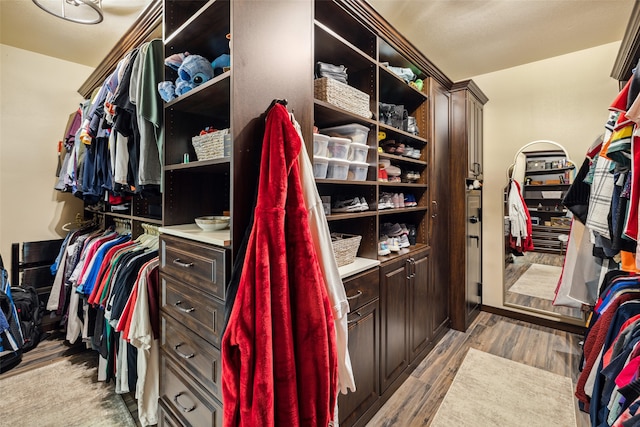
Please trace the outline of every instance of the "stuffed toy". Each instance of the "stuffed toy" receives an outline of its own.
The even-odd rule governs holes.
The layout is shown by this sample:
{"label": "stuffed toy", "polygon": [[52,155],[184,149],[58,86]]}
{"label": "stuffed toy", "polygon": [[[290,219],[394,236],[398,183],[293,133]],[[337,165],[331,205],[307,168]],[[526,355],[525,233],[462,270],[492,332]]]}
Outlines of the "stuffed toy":
{"label": "stuffed toy", "polygon": [[214,59],[214,60],[211,64],[212,68],[213,68],[216,75],[221,74],[224,70],[225,67],[229,67],[230,65],[230,55],[228,54],[223,54]]}
{"label": "stuffed toy", "polygon": [[202,84],[210,80],[214,77],[214,69],[207,59],[199,55],[192,55],[187,52],[183,53],[172,55],[165,60],[165,65],[177,71],[178,77],[174,83],[170,81],[163,81],[158,84],[158,91],[162,99],[166,102],[168,102]]}

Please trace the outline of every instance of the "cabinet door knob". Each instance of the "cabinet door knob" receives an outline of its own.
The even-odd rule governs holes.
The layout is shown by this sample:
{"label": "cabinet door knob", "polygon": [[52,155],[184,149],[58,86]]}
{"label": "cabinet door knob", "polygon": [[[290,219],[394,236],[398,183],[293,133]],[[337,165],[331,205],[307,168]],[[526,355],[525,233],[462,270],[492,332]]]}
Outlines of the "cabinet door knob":
{"label": "cabinet door knob", "polygon": [[192,353],[187,354],[182,352],[178,350],[184,343],[179,343],[174,346],[174,350],[181,358],[185,359],[189,359],[194,357],[195,355],[196,354]]}
{"label": "cabinet door knob", "polygon": [[351,300],[357,298],[363,294],[364,293],[360,290],[358,290],[355,294],[351,296],[347,296],[347,300]]}
{"label": "cabinet door knob", "polygon": [[175,304],[173,305],[181,311],[186,313],[190,313],[194,311],[195,311],[195,309],[194,307],[186,308],[181,307],[182,301],[179,300],[174,303]]}
{"label": "cabinet door knob", "polygon": [[174,403],[184,412],[189,412],[193,411],[196,407],[195,403],[188,407],[183,406],[179,401],[179,397],[183,395],[183,392],[179,392],[181,393],[176,394],[173,399]]}
{"label": "cabinet door knob", "polygon": [[350,324],[359,321],[362,316],[362,313],[358,311],[358,312],[355,313],[356,316],[358,316],[358,318],[350,320],[346,323]]}
{"label": "cabinet door knob", "polygon": [[173,263],[184,268],[188,268],[193,266],[194,265],[192,262],[186,263],[182,261],[179,259],[175,259],[174,258]]}

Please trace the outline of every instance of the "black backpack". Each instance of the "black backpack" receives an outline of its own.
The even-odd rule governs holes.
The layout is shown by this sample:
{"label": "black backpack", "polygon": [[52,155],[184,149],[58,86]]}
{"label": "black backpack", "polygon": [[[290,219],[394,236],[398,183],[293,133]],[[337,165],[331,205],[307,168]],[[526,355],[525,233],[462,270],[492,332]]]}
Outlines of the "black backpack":
{"label": "black backpack", "polygon": [[40,340],[42,317],[43,317],[44,307],[42,307],[35,288],[31,286],[25,287],[11,286],[12,297],[19,319],[24,341],[22,349],[25,352],[32,349],[38,344]]}

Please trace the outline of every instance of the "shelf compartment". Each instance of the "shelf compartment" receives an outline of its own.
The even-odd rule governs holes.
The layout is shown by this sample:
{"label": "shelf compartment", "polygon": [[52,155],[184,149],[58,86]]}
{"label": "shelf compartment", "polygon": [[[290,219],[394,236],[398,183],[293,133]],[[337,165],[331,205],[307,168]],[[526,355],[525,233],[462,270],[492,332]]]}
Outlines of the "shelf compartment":
{"label": "shelf compartment", "polygon": [[367,217],[375,217],[378,213],[374,210],[370,210],[368,211],[359,212],[351,213],[333,213],[326,216],[328,222],[344,220],[355,219],[361,219]]}
{"label": "shelf compartment", "polygon": [[380,130],[386,132],[387,138],[385,139],[394,139],[399,142],[405,143],[409,143],[409,145],[416,145],[421,144],[422,146],[426,145],[428,141],[424,138],[407,132],[402,130],[382,123],[378,123]]}
{"label": "shelf compartment", "polygon": [[374,61],[377,57],[377,36],[362,26],[361,22],[357,21],[352,15],[333,1],[315,1],[315,21],[320,24],[332,32],[336,34],[359,50]]}
{"label": "shelf compartment", "polygon": [[399,77],[390,71],[384,66],[379,66],[380,70],[379,74],[380,80],[380,102],[399,104],[404,105],[411,115],[421,105],[429,99],[426,94],[412,87]]}
{"label": "shelf compartment", "polygon": [[230,92],[231,70],[219,75],[173,100],[165,104],[165,109],[174,110],[178,110],[185,113],[210,116],[220,112],[220,110],[225,110],[226,117],[229,122]]}
{"label": "shelf compartment", "polygon": [[[225,35],[230,33],[230,2],[226,0],[211,0],[198,10],[181,25],[170,34],[165,34],[165,57],[178,53],[188,52],[203,56],[211,62],[222,53],[229,53],[229,42]],[[205,2],[181,1],[168,1],[171,7],[164,10],[167,17],[164,22],[170,21],[165,30],[169,32],[173,27],[172,20],[177,24],[185,14],[197,7],[198,3],[203,4]],[[185,3],[185,11],[180,10]],[[202,28],[207,28],[207,31],[202,31]]]}
{"label": "shelf compartment", "polygon": [[423,168],[427,166],[427,162],[421,160],[415,159],[408,157],[385,153],[379,153],[378,156],[380,158],[384,158],[389,159],[396,162],[400,162],[406,164],[414,165],[418,167],[422,167]]}
{"label": "shelf compartment", "polygon": [[389,215],[406,213],[423,212],[427,212],[428,208],[424,206],[417,206],[415,207],[411,207],[399,208],[379,210],[378,213],[379,216],[384,216]]}
{"label": "shelf compartment", "polygon": [[169,39],[175,34],[180,27],[184,26],[186,22],[191,20],[195,16],[199,15],[205,8],[205,4],[208,8],[208,3],[212,3],[216,0],[165,0],[164,7],[164,12],[163,16],[164,20],[164,38]]}
{"label": "shelf compartment", "polygon": [[416,79],[425,79],[430,77],[404,56],[398,52],[399,51],[385,40],[381,39],[379,41],[379,49],[378,58],[380,63],[386,62],[395,67],[410,68],[416,76]]}
{"label": "shelf compartment", "polygon": [[375,58],[370,55],[348,41],[322,23],[315,21],[315,49],[316,61],[335,63],[330,61],[339,58],[341,62],[349,63],[354,65],[341,64],[347,66],[347,73],[349,73],[350,69],[358,64],[362,65],[358,68],[368,68],[376,64]]}
{"label": "shelf compartment", "polygon": [[[314,99],[314,118],[316,126],[322,128],[351,123],[356,123],[367,126],[371,129],[375,129],[377,122],[371,119],[367,119],[363,117],[350,112],[335,106],[325,101]],[[374,132],[370,131],[369,135],[371,136]]]}

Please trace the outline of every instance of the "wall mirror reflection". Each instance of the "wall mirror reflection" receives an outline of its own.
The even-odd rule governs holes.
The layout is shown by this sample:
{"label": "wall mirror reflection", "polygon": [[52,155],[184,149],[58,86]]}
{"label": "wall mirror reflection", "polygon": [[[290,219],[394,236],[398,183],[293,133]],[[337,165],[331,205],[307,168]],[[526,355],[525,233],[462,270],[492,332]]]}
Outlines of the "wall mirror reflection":
{"label": "wall mirror reflection", "polygon": [[572,306],[555,304],[556,288],[561,276],[566,254],[571,222],[571,213],[563,206],[562,201],[574,178],[575,167],[564,147],[553,141],[540,140],[525,144],[515,155],[513,164],[507,170],[508,182],[504,192],[504,305],[561,318],[571,323],[582,321],[584,314],[579,303]]}

